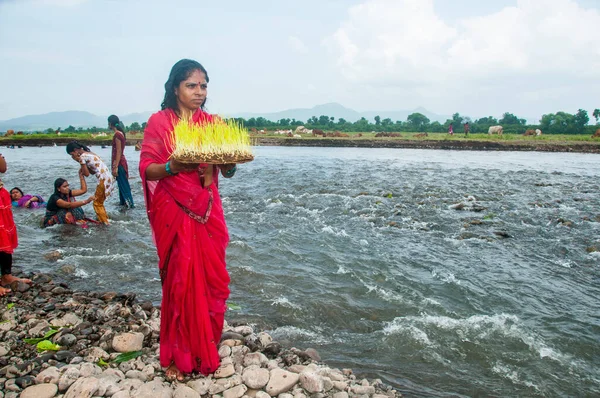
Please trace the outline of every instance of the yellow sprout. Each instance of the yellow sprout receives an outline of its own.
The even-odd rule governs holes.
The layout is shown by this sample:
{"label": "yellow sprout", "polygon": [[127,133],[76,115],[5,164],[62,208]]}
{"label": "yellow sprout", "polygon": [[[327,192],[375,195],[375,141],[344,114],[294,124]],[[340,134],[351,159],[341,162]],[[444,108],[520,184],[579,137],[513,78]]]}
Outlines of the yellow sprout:
{"label": "yellow sprout", "polygon": [[217,119],[212,122],[204,123],[194,122],[190,119],[182,119],[175,126],[171,134],[174,149],[170,157],[176,160],[187,163],[211,163],[216,164],[241,163],[253,160],[250,138],[247,130],[240,124],[233,119],[227,120]]}

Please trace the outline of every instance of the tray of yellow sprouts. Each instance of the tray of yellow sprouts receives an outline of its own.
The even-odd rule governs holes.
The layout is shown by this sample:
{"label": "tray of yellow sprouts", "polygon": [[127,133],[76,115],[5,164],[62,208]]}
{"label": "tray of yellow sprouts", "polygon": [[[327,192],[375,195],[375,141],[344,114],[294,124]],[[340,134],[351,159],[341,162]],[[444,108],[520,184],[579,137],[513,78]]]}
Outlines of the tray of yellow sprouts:
{"label": "tray of yellow sprouts", "polygon": [[247,130],[239,123],[234,120],[224,120],[216,117],[213,122],[203,123],[195,123],[188,119],[182,119],[175,125],[171,135],[173,146],[172,159],[184,163],[197,163],[220,164],[243,163],[248,162],[254,159],[251,149],[251,141]]}

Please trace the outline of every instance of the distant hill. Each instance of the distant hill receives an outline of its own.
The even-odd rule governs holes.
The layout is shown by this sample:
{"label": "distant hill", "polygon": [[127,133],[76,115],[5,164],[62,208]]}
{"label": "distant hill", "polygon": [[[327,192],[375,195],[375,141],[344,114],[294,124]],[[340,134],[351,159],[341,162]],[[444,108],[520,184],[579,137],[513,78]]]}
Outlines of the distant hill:
{"label": "distant hill", "polygon": [[[300,108],[268,113],[247,113],[239,112],[223,113],[229,117],[242,117],[246,119],[254,117],[263,117],[274,122],[285,118],[296,119],[304,123],[313,116],[318,117],[322,115],[332,116],[337,120],[343,118],[350,122],[354,122],[364,117],[373,123],[375,116],[379,115],[382,119],[389,118],[395,121],[399,120],[406,121],[408,115],[415,112],[422,113],[432,121],[438,121],[442,123],[452,116],[446,115],[439,115],[422,108],[417,108],[413,110],[359,112],[336,103],[328,103],[309,108]],[[0,131],[4,132],[9,129],[17,131],[41,131],[51,128],[55,129],[59,127],[64,129],[71,125],[75,127],[96,127],[103,128],[107,127],[107,116],[100,116],[84,111],[65,111],[34,115],[29,115],[11,119],[0,122]],[[153,111],[122,115],[121,119],[126,126],[134,122],[142,123],[147,121]]]}
{"label": "distant hill", "polygon": [[[11,129],[18,131],[42,131],[51,128],[55,129],[61,127],[63,130],[70,125],[77,127],[92,127],[107,128],[107,121],[108,115],[104,116],[100,116],[84,111],[66,111],[62,112],[54,112],[36,115],[29,115],[2,121],[0,121],[0,131],[5,131]],[[121,119],[125,125],[129,125],[134,122],[142,123],[148,120],[152,112],[143,112],[124,115]]]}
{"label": "distant hill", "polygon": [[398,120],[406,121],[408,115],[417,112],[421,113],[428,117],[431,121],[438,121],[441,123],[452,117],[448,115],[441,115],[431,112],[424,108],[420,107],[413,110],[387,111],[375,111],[359,112],[336,103],[328,103],[309,108],[300,108],[292,109],[271,113],[231,113],[226,116],[249,118],[263,117],[272,121],[276,121],[285,118],[300,120],[305,123],[308,119],[314,116],[318,117],[322,115],[335,117],[335,119],[343,118],[350,122],[354,122],[364,117],[372,123],[375,116],[379,115],[381,119],[390,118],[394,122]]}

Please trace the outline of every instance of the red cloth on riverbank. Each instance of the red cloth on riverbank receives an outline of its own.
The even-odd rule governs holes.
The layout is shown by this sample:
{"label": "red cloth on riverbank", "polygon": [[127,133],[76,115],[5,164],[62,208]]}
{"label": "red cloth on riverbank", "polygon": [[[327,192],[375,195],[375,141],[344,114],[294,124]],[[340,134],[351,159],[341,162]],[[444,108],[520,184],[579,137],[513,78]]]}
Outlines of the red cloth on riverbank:
{"label": "red cloth on riverbank", "polygon": [[[206,375],[215,371],[220,363],[217,347],[220,341],[229,290],[229,276],[226,269],[225,252],[229,237],[218,190],[218,168],[214,167],[213,184],[206,188],[202,187],[198,172],[184,172],[155,181],[148,181],[145,174],[148,166],[154,163],[165,164],[168,160],[173,147],[169,136],[178,117],[172,110],[168,109],[154,114],[150,118],[144,133],[139,167],[144,189],[147,211],[158,253],[163,295],[161,312],[160,357],[162,367],[167,367],[173,362],[184,373],[199,371]],[[192,117],[193,122],[202,123],[212,120],[212,116],[199,109]]]}
{"label": "red cloth on riverbank", "polygon": [[11,198],[9,192],[4,187],[0,187],[0,252],[10,253],[12,254],[18,245],[18,239],[16,226],[13,219]]}

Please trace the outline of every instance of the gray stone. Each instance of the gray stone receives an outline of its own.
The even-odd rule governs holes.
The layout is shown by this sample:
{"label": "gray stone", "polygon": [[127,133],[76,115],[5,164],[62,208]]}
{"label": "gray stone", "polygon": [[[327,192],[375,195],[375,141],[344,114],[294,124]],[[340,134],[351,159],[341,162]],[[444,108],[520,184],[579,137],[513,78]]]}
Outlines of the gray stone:
{"label": "gray stone", "polygon": [[172,398],[173,391],[169,387],[165,385],[161,382],[155,380],[144,384],[135,391],[130,394],[132,398]]}
{"label": "gray stone", "polygon": [[349,398],[349,397],[348,393],[344,391],[339,391],[341,392],[335,392],[337,393],[333,394],[333,398]]}
{"label": "gray stone", "polygon": [[136,379],[140,380],[144,382],[148,381],[147,377],[145,374],[138,370],[130,370],[125,373],[126,378],[131,379]]}
{"label": "gray stone", "polygon": [[123,353],[127,352],[138,351],[142,349],[144,336],[142,333],[124,333],[118,335],[114,337],[112,342],[112,346],[115,351]]}
{"label": "gray stone", "polygon": [[267,393],[263,391],[258,391],[255,396],[255,398],[270,398],[271,396]]}
{"label": "gray stone", "polygon": [[51,398],[55,396],[58,392],[58,388],[56,384],[44,383],[45,384],[40,384],[28,387],[21,393],[20,398]]}
{"label": "gray stone", "polygon": [[49,367],[38,374],[35,379],[37,384],[50,383],[54,384],[58,384],[58,382],[61,376],[59,370],[55,367]]}
{"label": "gray stone", "polygon": [[7,355],[10,351],[10,349],[7,345],[3,344],[1,344],[0,347],[0,357]]}
{"label": "gray stone", "polygon": [[84,378],[99,375],[102,373],[102,369],[97,365],[93,363],[82,363],[80,367],[80,377]]}
{"label": "gray stone", "polygon": [[230,356],[232,352],[231,347],[224,345],[223,345],[219,348],[218,352],[221,359],[222,358],[228,357]]}
{"label": "gray stone", "polygon": [[136,391],[141,388],[144,384],[145,383],[138,379],[123,379],[119,384],[120,388],[124,391]]}
{"label": "gray stone", "polygon": [[29,329],[28,333],[30,336],[37,337],[41,337],[44,335],[44,331],[42,331],[50,325],[47,321],[43,320],[38,322],[35,326]]}
{"label": "gray stone", "polygon": [[87,351],[87,355],[83,359],[87,362],[98,363],[99,359],[108,360],[110,356],[108,353],[100,348],[96,347],[93,347],[88,350]]}
{"label": "gray stone", "polygon": [[80,376],[80,370],[75,367],[69,367],[60,377],[58,384],[59,391],[63,392],[67,390],[75,381],[77,381]]}
{"label": "gray stone", "polygon": [[375,388],[371,386],[367,386],[355,385],[351,387],[351,391],[355,394],[358,395],[373,395],[375,392]]}
{"label": "gray stone", "polygon": [[309,348],[304,351],[306,355],[307,355],[313,360],[319,362],[321,361],[321,358],[319,354],[316,350],[312,348]]}
{"label": "gray stone", "polygon": [[68,312],[62,318],[56,319],[54,319],[49,323],[53,326],[62,327],[69,326],[76,326],[82,323],[83,321],[82,319],[73,313],[72,312]]}
{"label": "gray stone", "polygon": [[91,377],[81,378],[76,381],[69,388],[63,398],[91,398],[95,393],[98,389],[99,384],[98,379]]}
{"label": "gray stone", "polygon": [[236,386],[227,390],[223,392],[223,398],[241,398],[246,392],[248,388],[243,384]]}
{"label": "gray stone", "polygon": [[262,332],[258,334],[258,337],[263,347],[267,347],[271,342],[272,344],[272,338],[269,334],[265,332]]}
{"label": "gray stone", "polygon": [[243,366],[246,367],[253,365],[262,366],[267,364],[268,360],[268,359],[263,353],[259,352],[255,352],[253,353],[249,353],[244,356],[243,362]]}
{"label": "gray stone", "polygon": [[111,396],[120,391],[121,391],[121,387],[118,384],[119,380],[116,376],[104,377],[104,373],[100,379],[99,377],[99,386],[97,391],[96,396]]}
{"label": "gray stone", "polygon": [[235,373],[235,369],[232,363],[228,364],[225,364],[223,367],[223,363],[214,373],[214,377],[217,378],[225,378],[230,376],[234,374]]}
{"label": "gray stone", "polygon": [[73,345],[77,342],[77,339],[75,335],[71,334],[64,334],[55,342],[61,346],[65,347],[69,347]]}
{"label": "gray stone", "polygon": [[268,383],[266,387],[266,392],[271,396],[276,396],[280,394],[288,391],[297,383],[299,379],[299,375],[279,368],[270,371],[270,378]]}
{"label": "gray stone", "polygon": [[105,370],[104,370],[102,374],[98,377],[115,377],[118,379],[124,379],[125,377],[125,375],[118,369],[113,368],[109,368]]}
{"label": "gray stone", "polygon": [[129,390],[125,391],[122,390],[112,395],[112,398],[131,398]]}
{"label": "gray stone", "polygon": [[269,381],[270,377],[270,373],[268,369],[261,368],[257,366],[250,366],[244,370],[242,375],[242,379],[245,385],[252,389],[261,389],[266,386]]}
{"label": "gray stone", "polygon": [[310,393],[320,393],[324,391],[324,385],[323,380],[321,376],[314,372],[304,372],[299,375],[300,386]]}
{"label": "gray stone", "polygon": [[173,398],[201,398],[201,395],[196,391],[188,386],[180,385],[175,391],[173,395]]}
{"label": "gray stone", "polygon": [[253,329],[251,326],[247,325],[244,325],[240,326],[233,328],[233,332],[240,334],[244,336],[245,336],[249,335],[253,333]]}
{"label": "gray stone", "polygon": [[278,395],[278,398],[294,398],[294,395],[293,395],[289,393],[283,393]]}
{"label": "gray stone", "polygon": [[208,393],[210,385],[211,385],[211,380],[209,379],[203,378],[201,379],[193,380],[187,383],[187,387],[188,386],[194,390],[200,395],[205,395]]}

